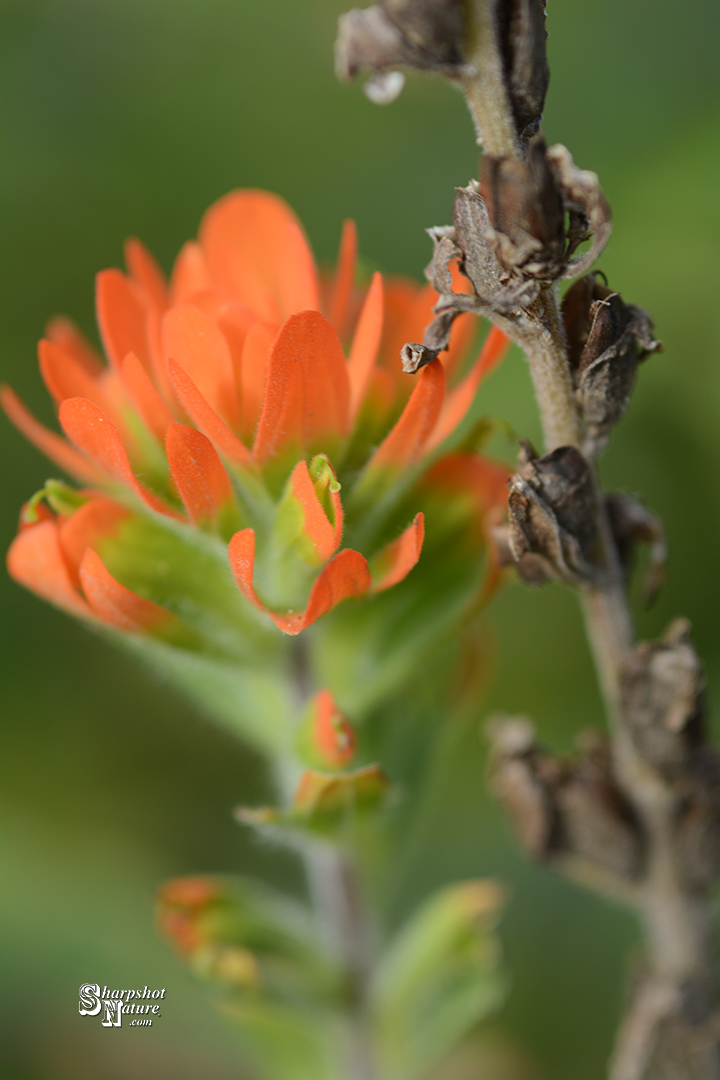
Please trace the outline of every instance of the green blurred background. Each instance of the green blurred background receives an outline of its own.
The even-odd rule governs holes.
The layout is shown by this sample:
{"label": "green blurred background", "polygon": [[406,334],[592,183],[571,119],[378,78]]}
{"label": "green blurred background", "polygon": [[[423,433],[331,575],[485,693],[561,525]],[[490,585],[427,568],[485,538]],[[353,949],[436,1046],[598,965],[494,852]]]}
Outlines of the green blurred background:
{"label": "green blurred background", "polygon": [[[440,82],[413,78],[397,103],[381,109],[333,78],[331,49],[339,0],[0,0],[2,106],[0,352],[3,375],[47,422],[53,411],[36,369],[35,346],[49,314],[67,312],[94,336],[93,275],[120,261],[123,238],[140,235],[167,268],[209,203],[235,186],[261,186],[281,193],[300,212],[319,260],[333,260],[343,217],[357,219],[364,258],[385,270],[421,275],[431,249],[423,227],[449,222],[454,188],[478,172],[471,130],[461,97]],[[296,870],[274,852],[254,847],[229,816],[236,803],[261,800],[267,782],[260,764],[125,658],[2,578],[3,844],[2,1080],[226,1080],[245,1076],[233,1032],[152,929],[152,896],[162,879],[180,874],[241,869],[291,883]],[[553,0],[548,19],[552,80],[544,126],[549,140],[566,142],[580,165],[598,171],[614,211],[615,232],[600,264],[626,299],[650,309],[667,351],[643,367],[634,401],[603,466],[607,484],[640,493],[665,519],[671,548],[670,583],[652,612],[638,614],[641,634],[655,636],[675,613],[689,615],[717,698],[720,634],[718,614],[720,369],[717,362],[718,151],[717,4],[712,1]],[[513,983],[506,1008],[454,1077],[599,1080],[603,1075],[637,933],[628,915],[525,863],[484,787],[484,751],[478,723],[493,708],[531,713],[552,746],[568,750],[579,728],[603,722],[574,597],[559,587],[532,593],[514,584],[495,600],[487,616],[494,636],[495,676],[472,731],[455,740],[456,762],[445,789],[435,791],[424,842],[407,857],[403,909],[444,880],[495,875],[510,885],[511,901],[501,928]],[[84,981],[167,987],[164,1016],[151,1030],[107,1030],[77,1015],[77,987]],[[2,546],[11,542],[20,504],[55,470],[2,421]],[[515,352],[484,389],[484,407],[536,441],[539,431],[524,361]],[[515,1047],[515,1065],[502,1072],[507,1047]]]}

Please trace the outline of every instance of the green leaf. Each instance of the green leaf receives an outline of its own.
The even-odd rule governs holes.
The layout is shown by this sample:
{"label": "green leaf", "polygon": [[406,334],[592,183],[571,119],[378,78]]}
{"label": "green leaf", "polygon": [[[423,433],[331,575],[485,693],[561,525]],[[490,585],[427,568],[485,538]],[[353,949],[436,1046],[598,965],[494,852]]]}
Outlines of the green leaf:
{"label": "green leaf", "polygon": [[307,769],[302,777],[293,802],[287,809],[263,808],[242,808],[235,813],[241,822],[270,833],[296,832],[317,834],[337,840],[346,837],[367,817],[382,804],[390,786],[388,778],[376,763],[345,773],[326,773]]}
{"label": "green leaf", "polygon": [[492,931],[502,901],[501,889],[492,881],[471,881],[448,887],[428,900],[411,918],[382,960],[373,988],[373,1002],[382,1053],[391,1075],[411,1079],[423,1076],[449,1052],[475,1024],[498,1006],[504,997],[506,982],[501,968],[499,947]]}
{"label": "green leaf", "polygon": [[108,636],[157,672],[162,680],[192,700],[200,712],[213,720],[237,738],[241,738],[259,751],[272,755],[283,752],[294,717],[294,707],[291,688],[282,667],[275,662],[256,667],[247,664],[228,662],[212,657],[177,649],[145,636],[133,636],[108,630]]}
{"label": "green leaf", "polygon": [[337,1045],[339,1041],[333,1023],[324,1025],[312,1023],[291,1011],[255,1001],[225,1007],[224,1011],[236,1020],[242,1034],[244,1047],[264,1080],[336,1080],[342,1075]]}

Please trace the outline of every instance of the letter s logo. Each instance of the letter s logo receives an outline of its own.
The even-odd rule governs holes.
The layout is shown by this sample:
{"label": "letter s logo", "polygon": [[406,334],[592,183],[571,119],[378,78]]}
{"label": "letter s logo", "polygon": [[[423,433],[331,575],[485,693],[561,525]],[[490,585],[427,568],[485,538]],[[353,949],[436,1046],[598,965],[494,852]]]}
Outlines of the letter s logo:
{"label": "letter s logo", "polygon": [[79,994],[80,998],[79,1005],[79,1013],[83,1016],[93,1016],[99,1014],[102,1007],[100,997],[100,988],[98,984],[84,984],[80,987]]}

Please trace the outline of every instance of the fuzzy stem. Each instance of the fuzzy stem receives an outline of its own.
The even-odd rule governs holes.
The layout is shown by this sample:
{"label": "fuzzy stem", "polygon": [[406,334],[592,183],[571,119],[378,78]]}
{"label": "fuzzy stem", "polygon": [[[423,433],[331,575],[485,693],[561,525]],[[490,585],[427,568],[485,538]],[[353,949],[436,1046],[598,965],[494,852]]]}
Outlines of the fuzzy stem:
{"label": "fuzzy stem", "polygon": [[525,318],[521,327],[508,323],[506,329],[524,350],[528,359],[541,417],[546,452],[561,446],[571,445],[581,448],[583,441],[583,431],[567,358],[564,327],[560,315],[555,285],[544,285],[536,301],[525,310]]}
{"label": "fuzzy stem", "polygon": [[356,866],[340,849],[328,846],[316,846],[306,853],[306,867],[315,910],[345,968],[348,984],[346,1080],[378,1080],[368,1013],[367,994],[370,975],[370,933],[364,899]]}
{"label": "fuzzy stem", "polygon": [[478,145],[482,145],[486,153],[500,157],[523,158],[523,149],[517,134],[505,83],[504,66],[496,36],[495,0],[472,0],[466,6],[466,19],[465,54],[471,72],[460,81],[474,122]]}
{"label": "fuzzy stem", "polygon": [[[308,886],[317,922],[343,966],[347,980],[346,1069],[343,1080],[379,1080],[375,1065],[367,1002],[371,968],[371,945],[370,924],[358,870],[351,858],[337,845],[307,844],[301,848]],[[291,670],[297,714],[301,714],[313,692],[314,686],[306,641],[300,636],[291,640]],[[280,785],[286,799],[297,780],[298,764],[294,759],[286,762],[280,778]]]}

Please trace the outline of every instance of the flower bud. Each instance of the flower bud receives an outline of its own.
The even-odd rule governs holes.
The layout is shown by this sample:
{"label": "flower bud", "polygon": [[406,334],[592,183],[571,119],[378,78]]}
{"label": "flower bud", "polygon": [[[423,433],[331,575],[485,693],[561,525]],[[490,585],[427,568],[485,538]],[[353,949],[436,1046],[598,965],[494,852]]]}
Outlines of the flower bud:
{"label": "flower bud", "polygon": [[337,707],[330,691],[321,689],[313,698],[309,704],[298,735],[298,746],[301,757],[309,765],[317,769],[332,771],[342,770],[348,765],[354,756],[356,745],[356,737],[353,728]]}

